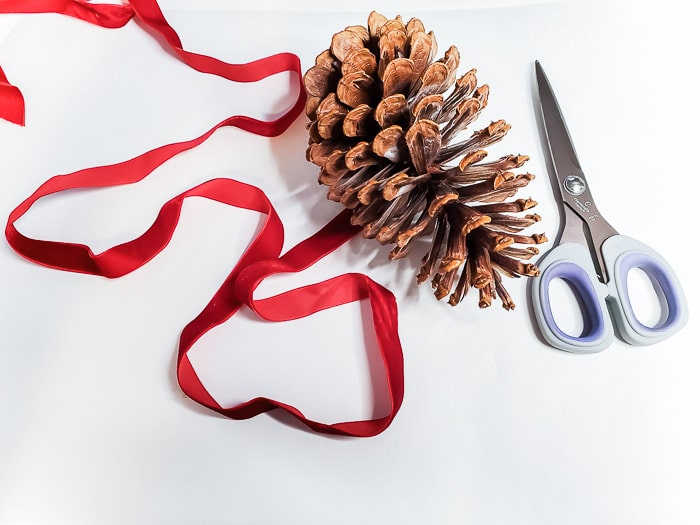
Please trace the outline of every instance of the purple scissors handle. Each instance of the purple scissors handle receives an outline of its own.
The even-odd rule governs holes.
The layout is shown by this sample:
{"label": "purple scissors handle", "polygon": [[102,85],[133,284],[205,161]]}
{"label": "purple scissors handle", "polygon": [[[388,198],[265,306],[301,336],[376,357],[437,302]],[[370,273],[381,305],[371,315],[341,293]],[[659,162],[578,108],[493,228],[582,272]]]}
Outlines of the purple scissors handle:
{"label": "purple scissors handle", "polygon": [[[687,305],[682,288],[674,271],[663,257],[647,245],[623,235],[609,237],[602,245],[602,253],[606,261],[613,261],[608,287],[610,294],[607,300],[614,321],[621,338],[633,345],[649,345],[665,339],[678,331],[686,324],[688,315]],[[648,325],[639,320],[633,308],[628,287],[628,276],[630,271],[636,268],[642,270],[652,283],[660,306],[661,314],[657,322],[652,325]]]}
{"label": "purple scissors handle", "polygon": [[[611,262],[610,281],[605,285],[598,280],[588,249],[583,245],[569,242],[555,246],[539,263],[540,275],[533,280],[532,294],[535,316],[543,336],[550,345],[560,349],[576,353],[592,353],[601,351],[611,344],[616,330],[619,336],[628,343],[634,345],[650,345],[667,338],[682,328],[687,321],[687,308],[683,292],[677,277],[666,261],[656,252],[644,244],[623,235],[616,235],[607,239],[602,247],[604,260]],[[627,283],[629,272],[636,268],[642,270],[653,284],[660,307],[661,314],[657,322],[650,326],[639,320],[633,308]],[[556,322],[549,291],[551,282],[559,278],[569,285],[577,299],[580,313],[583,320],[583,330],[577,334],[570,334],[561,329]]]}
{"label": "purple scissors handle", "polygon": [[[591,353],[600,351],[609,346],[614,336],[614,331],[610,316],[605,305],[607,294],[607,287],[598,282],[588,249],[578,243],[565,243],[554,247],[538,264],[541,274],[532,283],[534,314],[544,338],[550,345],[560,349],[576,353]],[[570,287],[576,297],[583,322],[583,331],[579,334],[569,334],[559,327],[555,319],[549,291],[551,283],[558,279],[565,281]]]}

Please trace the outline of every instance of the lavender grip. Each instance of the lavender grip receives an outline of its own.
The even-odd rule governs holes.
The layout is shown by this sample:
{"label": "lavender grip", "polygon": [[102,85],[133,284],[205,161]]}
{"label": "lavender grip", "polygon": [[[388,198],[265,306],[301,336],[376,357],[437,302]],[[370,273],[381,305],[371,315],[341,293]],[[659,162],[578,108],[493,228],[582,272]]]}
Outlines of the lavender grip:
{"label": "lavender grip", "polygon": [[[661,255],[648,246],[634,239],[621,235],[616,235],[609,238],[602,244],[601,251],[611,270],[610,275],[608,303],[620,338],[633,345],[650,345],[666,339],[677,332],[687,323],[688,309],[682,288],[674,271]],[[651,281],[661,308],[660,319],[652,326],[648,326],[640,321],[635,314],[630,298],[628,287],[628,276],[630,271],[635,268],[642,270]]]}
{"label": "lavender grip", "polygon": [[[614,335],[613,325],[605,303],[609,289],[595,278],[595,270],[587,248],[577,243],[565,243],[555,247],[538,263],[540,275],[532,279],[532,295],[535,317],[543,337],[552,347],[575,353],[594,353],[609,347]],[[583,332],[579,335],[567,334],[557,324],[553,315],[549,292],[550,283],[556,279],[562,279],[572,287],[578,300],[578,304],[584,323]]]}

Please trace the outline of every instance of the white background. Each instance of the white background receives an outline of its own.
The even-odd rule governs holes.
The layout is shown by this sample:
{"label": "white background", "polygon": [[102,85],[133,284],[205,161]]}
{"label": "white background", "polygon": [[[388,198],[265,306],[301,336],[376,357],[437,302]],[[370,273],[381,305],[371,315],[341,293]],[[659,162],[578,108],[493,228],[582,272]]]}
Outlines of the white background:
{"label": "white background", "polygon": [[[504,118],[514,127],[490,155],[530,154],[527,170],[538,175],[521,196],[533,196],[544,219],[536,230],[555,238],[560,219],[548,178],[534,96],[534,59],[540,59],[555,89],[601,211],[620,232],[650,244],[669,260],[685,287],[690,310],[689,325],[669,341],[638,349],[617,341],[600,355],[573,355],[551,349],[538,338],[528,306],[526,279],[505,282],[519,307],[513,312],[477,309],[473,292],[456,309],[434,301],[429,287],[412,284],[421,253],[399,263],[386,262],[387,249],[359,238],[301,275],[268,280],[260,289],[261,296],[349,271],[364,272],[391,289],[398,299],[407,395],[397,419],[385,433],[370,439],[333,438],[312,433],[288,418],[271,413],[245,421],[225,420],[182,397],[173,375],[176,346],[181,328],[201,310],[238,258],[259,222],[256,216],[199,199],[188,200],[172,244],[146,266],[117,281],[67,273],[29,264],[0,243],[0,524],[181,524],[470,523],[482,525],[697,524],[700,518],[700,406],[695,228],[697,208],[698,36],[688,2],[606,2],[365,2],[300,4],[280,13],[272,0],[234,7],[223,1],[162,0],[162,9],[188,49],[238,63],[285,50],[299,55],[306,70],[338,29],[365,21],[369,10],[420,17],[436,34],[442,50],[454,42],[462,53],[461,72],[476,66],[480,80],[491,86],[490,104],[478,123]],[[0,16],[0,65],[27,98],[27,127],[0,122],[0,214],[4,217],[49,176],[124,160],[161,144],[193,138],[231,114],[265,116],[285,110],[295,91],[285,75],[249,86],[195,73],[166,52],[136,23],[112,31],[55,15]],[[305,161],[306,134],[303,117],[281,138],[265,139],[233,129],[222,130],[200,148],[176,158],[133,187],[65,194],[42,200],[19,225],[23,232],[39,237],[88,243],[96,252],[135,237],[151,223],[164,200],[199,182],[223,175],[257,185],[269,195],[285,223],[287,248],[315,231],[339,211],[316,183],[316,168]],[[371,342],[366,350],[367,308],[352,304],[294,323],[262,324],[245,312],[203,338],[190,355],[205,384],[223,404],[264,394],[295,405],[311,417],[330,422],[381,414],[386,408]]]}

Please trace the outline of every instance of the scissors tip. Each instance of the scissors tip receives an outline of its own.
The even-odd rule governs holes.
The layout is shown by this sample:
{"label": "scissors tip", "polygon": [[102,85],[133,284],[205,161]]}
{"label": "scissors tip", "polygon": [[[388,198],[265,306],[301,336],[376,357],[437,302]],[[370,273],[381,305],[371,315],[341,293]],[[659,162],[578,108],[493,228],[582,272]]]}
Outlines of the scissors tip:
{"label": "scissors tip", "polygon": [[542,66],[539,60],[535,60],[535,71],[538,78],[542,78],[545,77],[545,74]]}

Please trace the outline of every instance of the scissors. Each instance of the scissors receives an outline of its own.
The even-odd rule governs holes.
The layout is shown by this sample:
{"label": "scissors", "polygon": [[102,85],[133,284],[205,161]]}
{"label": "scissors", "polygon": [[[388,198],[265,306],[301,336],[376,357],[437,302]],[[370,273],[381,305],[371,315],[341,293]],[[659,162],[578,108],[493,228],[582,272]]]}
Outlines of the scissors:
{"label": "scissors", "polygon": [[[676,275],[668,263],[652,248],[636,240],[618,233],[602,216],[597,209],[575,151],[567,128],[551,86],[540,64],[536,61],[535,66],[540,104],[554,172],[552,182],[564,208],[564,223],[558,244],[539,261],[540,275],[534,278],[531,290],[535,317],[544,338],[552,347],[575,353],[590,353],[602,351],[611,344],[616,331],[620,338],[632,345],[649,345],[665,339],[680,330],[687,322],[688,312],[684,295]],[[642,270],[650,280],[660,305],[661,316],[654,326],[648,326],[637,319],[631,303],[628,287],[628,273],[635,268]],[[554,279],[561,279],[567,283],[576,297],[583,322],[582,334],[568,334],[555,323],[550,298],[550,285]]]}

